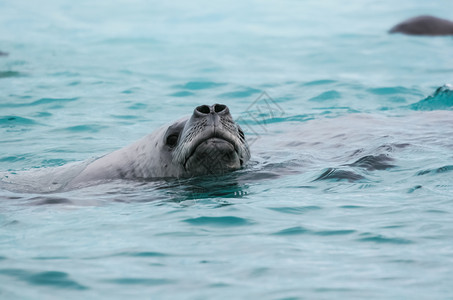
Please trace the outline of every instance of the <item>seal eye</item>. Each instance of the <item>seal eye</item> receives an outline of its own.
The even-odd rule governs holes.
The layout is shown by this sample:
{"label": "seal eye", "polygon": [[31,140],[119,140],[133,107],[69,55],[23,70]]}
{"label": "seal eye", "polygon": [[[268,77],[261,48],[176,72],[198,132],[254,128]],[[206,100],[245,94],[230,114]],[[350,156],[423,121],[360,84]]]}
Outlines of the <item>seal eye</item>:
{"label": "seal eye", "polygon": [[175,147],[177,143],[179,136],[178,134],[172,134],[168,136],[166,140],[166,144],[170,147]]}

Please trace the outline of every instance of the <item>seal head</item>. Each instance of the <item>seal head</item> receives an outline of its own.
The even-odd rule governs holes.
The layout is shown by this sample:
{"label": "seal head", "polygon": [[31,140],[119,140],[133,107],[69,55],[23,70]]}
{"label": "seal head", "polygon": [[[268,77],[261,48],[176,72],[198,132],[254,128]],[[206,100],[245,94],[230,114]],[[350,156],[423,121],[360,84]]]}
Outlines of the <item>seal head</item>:
{"label": "seal head", "polygon": [[177,133],[169,129],[170,134],[166,134],[166,144],[172,147],[172,164],[183,168],[183,176],[193,176],[211,174],[220,174],[241,168],[250,157],[250,153],[243,131],[233,120],[228,107],[222,104],[215,104],[211,106],[203,105],[196,107],[192,115],[187,121],[177,137]]}

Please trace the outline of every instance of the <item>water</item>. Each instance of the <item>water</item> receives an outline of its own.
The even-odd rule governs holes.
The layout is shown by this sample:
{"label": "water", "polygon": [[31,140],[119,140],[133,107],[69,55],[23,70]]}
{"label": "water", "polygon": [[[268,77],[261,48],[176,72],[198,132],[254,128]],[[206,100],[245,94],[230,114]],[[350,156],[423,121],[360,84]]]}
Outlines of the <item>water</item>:
{"label": "water", "polygon": [[134,297],[150,299],[328,299],[337,298],[404,299],[447,299],[453,294],[452,178],[453,162],[453,96],[448,86],[435,94],[437,88],[453,81],[452,38],[444,37],[428,38],[386,34],[387,30],[399,21],[415,15],[430,14],[451,19],[452,1],[355,1],[342,4],[335,1],[243,1],[239,3],[199,1],[165,3],[154,1],[17,1],[0,1],[0,51],[10,53],[0,57],[0,171],[22,173],[26,170],[49,172],[47,168],[87,160],[128,145],[161,125],[189,114],[199,104],[226,103],[251,142],[252,158],[247,168],[221,178],[141,182],[121,181],[58,193],[0,191],[0,299],[89,299]]}

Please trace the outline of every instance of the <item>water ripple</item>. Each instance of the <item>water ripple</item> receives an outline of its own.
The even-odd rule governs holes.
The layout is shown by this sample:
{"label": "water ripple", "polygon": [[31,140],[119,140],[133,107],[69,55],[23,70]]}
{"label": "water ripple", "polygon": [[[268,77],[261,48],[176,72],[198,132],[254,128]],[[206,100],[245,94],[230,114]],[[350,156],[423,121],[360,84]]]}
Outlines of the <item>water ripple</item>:
{"label": "water ripple", "polygon": [[0,107],[10,108],[21,107],[26,107],[43,105],[50,104],[59,104],[77,101],[80,98],[76,97],[73,97],[75,98],[42,98],[30,103],[4,103],[0,104]]}
{"label": "water ripple", "polygon": [[85,125],[80,125],[72,126],[61,129],[58,130],[61,130],[71,132],[85,132],[96,133],[100,131],[105,128],[107,127],[105,126],[104,126],[93,124],[87,124]]}
{"label": "water ripple", "polygon": [[67,256],[39,256],[37,257],[33,257],[34,260],[67,260],[71,258]]}
{"label": "water ripple", "polygon": [[157,278],[135,278],[126,277],[122,278],[118,278],[105,280],[105,282],[124,285],[146,285],[148,286],[153,285],[158,285],[176,283],[176,281],[167,279]]}
{"label": "water ripple", "polygon": [[244,98],[249,97],[258,93],[263,92],[260,90],[251,88],[247,88],[247,89],[231,92],[223,93],[219,95],[218,96],[218,97],[223,98],[231,98],[229,99],[236,98]]}
{"label": "water ripple", "polygon": [[327,170],[322,173],[319,177],[314,180],[315,181],[325,180],[338,181],[346,180],[350,182],[353,182],[365,179],[365,177],[352,171],[338,169],[336,168],[328,168]]}
{"label": "water ripple", "polygon": [[417,95],[419,96],[423,94],[420,91],[403,87],[399,86],[394,86],[396,87],[387,87],[371,88],[367,90],[370,93],[377,95],[387,95],[402,94],[406,94]]}
{"label": "water ripple", "polygon": [[202,217],[194,218],[190,218],[183,221],[192,225],[201,226],[225,227],[240,226],[250,225],[254,223],[252,222],[243,218],[232,216],[212,217],[208,217],[204,216]]}
{"label": "water ripple", "polygon": [[142,251],[140,252],[123,252],[118,254],[117,256],[121,256],[138,257],[162,257],[169,256],[168,254],[160,252],[148,251]]}
{"label": "water ripple", "polygon": [[388,163],[394,160],[388,156],[384,154],[373,156],[375,155],[369,155],[365,156],[350,164],[348,164],[348,166],[357,167],[363,168],[369,171],[380,170],[384,170],[395,167],[395,165]]}
{"label": "water ripple", "polygon": [[429,169],[421,171],[416,174],[418,176],[420,176],[428,174],[434,174],[445,173],[453,171],[453,165],[445,165],[447,166],[438,167],[440,168]]}
{"label": "water ripple", "polygon": [[190,90],[196,90],[209,89],[218,87],[226,85],[226,83],[220,83],[208,81],[190,81],[183,85],[176,85],[172,87],[174,88]]}
{"label": "water ripple", "polygon": [[141,88],[135,87],[136,88],[132,88],[124,90],[120,93],[124,94],[132,94],[138,91],[141,91]]}
{"label": "water ripple", "polygon": [[273,235],[292,235],[309,234],[319,236],[330,236],[343,235],[347,235],[352,234],[356,232],[356,230],[343,229],[333,230],[324,230],[316,231],[305,228],[300,226],[295,226],[297,227],[292,227],[281,230],[277,232],[273,233]]}
{"label": "water ripple", "polygon": [[322,80],[318,80],[312,81],[302,84],[302,86],[313,86],[329,84],[336,83],[337,81],[335,80],[326,79]]}
{"label": "water ripple", "polygon": [[82,285],[71,279],[67,273],[57,271],[33,272],[25,270],[19,269],[0,269],[0,275],[4,275],[17,278],[18,279],[33,285],[50,286],[57,288],[76,290],[84,290],[88,289],[87,287]]}
{"label": "water ripple", "polygon": [[337,99],[341,98],[341,94],[338,91],[334,90],[329,90],[309,99],[309,101],[321,102],[324,101]]}
{"label": "water ripple", "polygon": [[135,103],[133,104],[127,108],[134,110],[142,110],[146,108],[147,108],[147,104],[141,103]]}
{"label": "water ripple", "polygon": [[19,77],[22,76],[22,73],[14,71],[0,71],[0,79],[3,78]]}
{"label": "water ripple", "polygon": [[295,226],[297,227],[293,227],[281,230],[277,232],[273,233],[273,235],[297,235],[310,233],[311,231],[305,228],[300,226]]}
{"label": "water ripple", "polygon": [[370,236],[359,238],[358,241],[365,242],[372,242],[382,244],[382,243],[391,244],[411,244],[414,242],[408,239],[400,238],[386,237],[382,235],[370,235]]}
{"label": "water ripple", "polygon": [[113,118],[125,120],[131,120],[138,119],[139,117],[135,115],[111,115]]}
{"label": "water ripple", "polygon": [[2,127],[14,125],[15,126],[26,126],[40,124],[32,119],[31,119],[18,116],[2,116],[4,117],[0,117],[0,126],[2,126]]}
{"label": "water ripple", "polygon": [[320,231],[316,232],[316,235],[325,236],[343,235],[346,235],[351,234],[357,232],[354,230],[323,230],[325,231]]}
{"label": "water ripple", "polygon": [[35,197],[30,199],[33,203],[35,205],[40,205],[59,204],[70,204],[73,202],[72,201],[66,198],[60,197],[54,197],[42,196],[38,196],[40,197]]}
{"label": "water ripple", "polygon": [[303,214],[308,212],[313,211],[321,210],[322,208],[318,206],[300,206],[298,207],[269,207],[268,209],[283,213],[290,214]]}
{"label": "water ripple", "polygon": [[168,95],[170,96],[177,97],[186,97],[196,95],[192,92],[186,91],[181,91],[177,92],[174,93]]}

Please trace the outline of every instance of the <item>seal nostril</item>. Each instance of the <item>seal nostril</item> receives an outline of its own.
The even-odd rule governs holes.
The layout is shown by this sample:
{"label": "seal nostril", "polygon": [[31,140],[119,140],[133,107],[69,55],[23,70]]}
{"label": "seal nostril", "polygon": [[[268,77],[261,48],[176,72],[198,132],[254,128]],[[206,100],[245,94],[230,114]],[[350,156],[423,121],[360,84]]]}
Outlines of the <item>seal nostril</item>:
{"label": "seal nostril", "polygon": [[225,110],[226,109],[226,105],[220,104],[215,104],[214,107],[214,112],[219,113]]}
{"label": "seal nostril", "polygon": [[204,114],[208,114],[210,113],[210,109],[209,106],[205,105],[200,105],[202,106],[198,106],[196,109],[196,111],[197,111]]}

